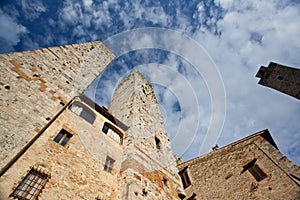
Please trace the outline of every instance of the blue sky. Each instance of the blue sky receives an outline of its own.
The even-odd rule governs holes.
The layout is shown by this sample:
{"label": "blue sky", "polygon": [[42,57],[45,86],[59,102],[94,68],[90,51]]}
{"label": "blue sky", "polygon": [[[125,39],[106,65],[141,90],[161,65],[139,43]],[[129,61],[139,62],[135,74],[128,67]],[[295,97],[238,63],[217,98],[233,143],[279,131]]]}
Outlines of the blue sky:
{"label": "blue sky", "polygon": [[[180,1],[129,1],[67,0],[63,1],[49,0],[1,0],[0,5],[0,53],[3,53],[98,40],[107,41],[116,34],[141,28],[153,27],[176,31],[182,33],[199,45],[212,61],[218,72],[217,78],[221,78],[226,96],[225,100],[226,110],[224,111],[225,121],[218,124],[224,128],[211,139],[221,147],[255,132],[268,128],[281,151],[300,166],[300,129],[299,125],[300,117],[300,105],[298,100],[268,88],[258,85],[258,79],[254,76],[261,65],[267,66],[270,61],[299,68],[300,64],[300,41],[299,37],[300,29],[300,5],[299,1],[255,0],[251,1],[237,0],[212,0],[202,1],[198,0]],[[85,92],[102,105],[108,105],[114,89],[119,81],[134,68],[138,68],[153,84],[171,141],[174,151],[186,160],[208,151],[210,147],[208,143],[203,143],[207,137],[211,137],[208,132],[214,106],[205,73],[199,72],[187,59],[173,52],[155,48],[149,49],[145,48],[132,51],[118,56],[102,75]],[[188,142],[181,145],[177,143],[184,138],[188,138]],[[139,40],[135,43],[143,46],[144,40]],[[195,53],[186,51],[189,56]]]}

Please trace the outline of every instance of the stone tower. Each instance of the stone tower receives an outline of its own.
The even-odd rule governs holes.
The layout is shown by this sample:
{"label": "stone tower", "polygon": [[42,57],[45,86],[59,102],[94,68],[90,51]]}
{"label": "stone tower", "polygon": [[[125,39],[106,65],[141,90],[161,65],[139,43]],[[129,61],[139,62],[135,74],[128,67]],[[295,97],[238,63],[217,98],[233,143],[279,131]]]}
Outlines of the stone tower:
{"label": "stone tower", "polygon": [[0,54],[0,107],[1,111],[0,116],[0,127],[1,131],[0,136],[0,175],[6,170],[13,157],[34,137],[39,134],[42,130],[64,106],[68,102],[75,96],[79,95],[105,68],[115,57],[100,41],[85,43],[68,45],[56,47],[44,48],[36,50],[4,54]]}
{"label": "stone tower", "polygon": [[300,69],[289,67],[282,65],[276,63],[270,62],[268,66],[268,67],[261,66],[257,74],[256,73],[256,77],[261,78],[259,82],[259,84],[269,87],[294,97],[298,99],[300,99]]}
{"label": "stone tower", "polygon": [[180,189],[181,185],[180,179],[176,165],[176,161],[172,153],[171,146],[163,121],[153,89],[149,82],[143,76],[139,71],[135,70],[123,79],[115,91],[112,101],[109,107],[109,111],[129,127],[124,138],[124,149],[120,173],[121,179],[119,183],[120,188],[119,199],[142,199],[176,199],[183,195]]}

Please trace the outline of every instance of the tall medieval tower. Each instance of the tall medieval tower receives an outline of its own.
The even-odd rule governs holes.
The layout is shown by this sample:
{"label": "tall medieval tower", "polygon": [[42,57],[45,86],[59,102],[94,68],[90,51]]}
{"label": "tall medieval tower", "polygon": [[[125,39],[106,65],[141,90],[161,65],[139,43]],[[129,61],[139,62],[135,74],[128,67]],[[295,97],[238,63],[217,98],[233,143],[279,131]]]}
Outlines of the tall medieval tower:
{"label": "tall medieval tower", "polygon": [[0,121],[1,134],[0,135],[0,174],[4,173],[11,163],[9,163],[29,142],[32,138],[38,135],[42,130],[67,103],[75,96],[80,95],[83,91],[105,68],[115,57],[111,51],[100,41],[86,43],[76,44],[45,48],[36,50],[10,53],[0,55]]}
{"label": "tall medieval tower", "polygon": [[176,161],[172,153],[170,141],[168,137],[153,89],[149,82],[143,76],[139,71],[135,70],[123,79],[115,91],[112,101],[109,107],[109,111],[129,127],[124,138],[124,148],[120,174],[121,179],[119,183],[119,195],[120,199],[178,199],[178,194],[181,195],[181,184],[176,165]]}

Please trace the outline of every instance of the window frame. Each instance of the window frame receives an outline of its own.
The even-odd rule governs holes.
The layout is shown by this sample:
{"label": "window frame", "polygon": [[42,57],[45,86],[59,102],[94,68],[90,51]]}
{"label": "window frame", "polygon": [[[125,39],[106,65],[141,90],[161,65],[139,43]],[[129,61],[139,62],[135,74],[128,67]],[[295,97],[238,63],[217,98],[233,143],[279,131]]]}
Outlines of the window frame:
{"label": "window frame", "polygon": [[114,162],[115,164],[115,160],[109,156],[107,156],[105,161],[104,168],[103,170],[107,172],[112,173]]}
{"label": "window frame", "polygon": [[12,197],[21,200],[29,200],[38,199],[38,197],[44,188],[46,184],[51,177],[51,175],[46,173],[43,171],[39,169],[32,167],[30,170],[18,185],[10,195],[10,197]]}
{"label": "window frame", "polygon": [[161,148],[161,141],[156,135],[155,138],[155,145],[156,149],[160,150]]}
{"label": "window frame", "polygon": [[[94,123],[96,119],[96,115],[90,108],[82,103],[77,101],[75,101],[68,107],[69,109],[69,110],[81,117],[83,119],[91,124],[93,124]],[[79,115],[76,111],[72,110],[72,106],[77,106],[83,109],[82,112],[81,110]],[[93,119],[92,120],[88,119],[89,118],[84,115],[86,113],[91,114],[89,115],[93,117]],[[84,111],[84,114],[83,112]]]}
{"label": "window frame", "polygon": [[192,186],[192,184],[188,171],[188,167],[186,167],[183,169],[178,173],[181,179],[182,183],[184,189],[188,188],[191,184]]}
{"label": "window frame", "polygon": [[243,166],[243,169],[242,174],[245,171],[247,171],[254,177],[257,182],[259,182],[263,180],[269,176],[259,167],[259,166],[256,162],[257,159],[253,159],[252,161]]}
{"label": "window frame", "polygon": [[64,147],[66,147],[73,135],[73,134],[68,131],[64,129],[61,129],[58,134],[54,137],[53,141],[57,143],[58,144],[59,144]]}
{"label": "window frame", "polygon": [[[105,122],[102,127],[102,132],[106,135],[108,136],[121,145],[123,144],[123,135],[119,130],[109,123],[107,122]],[[109,130],[111,130],[115,133],[120,137],[120,141],[117,141],[115,138],[108,134]]]}

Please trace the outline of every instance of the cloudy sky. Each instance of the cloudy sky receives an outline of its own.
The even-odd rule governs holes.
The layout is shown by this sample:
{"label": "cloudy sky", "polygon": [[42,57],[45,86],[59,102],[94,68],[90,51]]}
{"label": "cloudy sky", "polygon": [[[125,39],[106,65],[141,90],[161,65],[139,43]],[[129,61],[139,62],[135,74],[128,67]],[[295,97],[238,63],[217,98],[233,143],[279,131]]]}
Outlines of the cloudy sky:
{"label": "cloudy sky", "polygon": [[[255,75],[261,65],[267,66],[270,61],[298,68],[300,64],[300,2],[296,0],[291,1],[283,0],[205,0],[158,1],[76,0],[59,1],[55,0],[1,0],[0,5],[0,53],[26,50],[75,43],[101,40],[118,56],[88,89],[85,93],[102,105],[108,105],[114,89],[119,81],[134,68],[138,68],[153,85],[175,153],[187,160],[209,151],[212,145],[217,144],[221,147],[263,129],[268,129],[282,152],[300,166],[300,113],[300,104],[296,99],[257,84],[258,80]],[[117,40],[120,35],[132,44],[129,48]]]}

